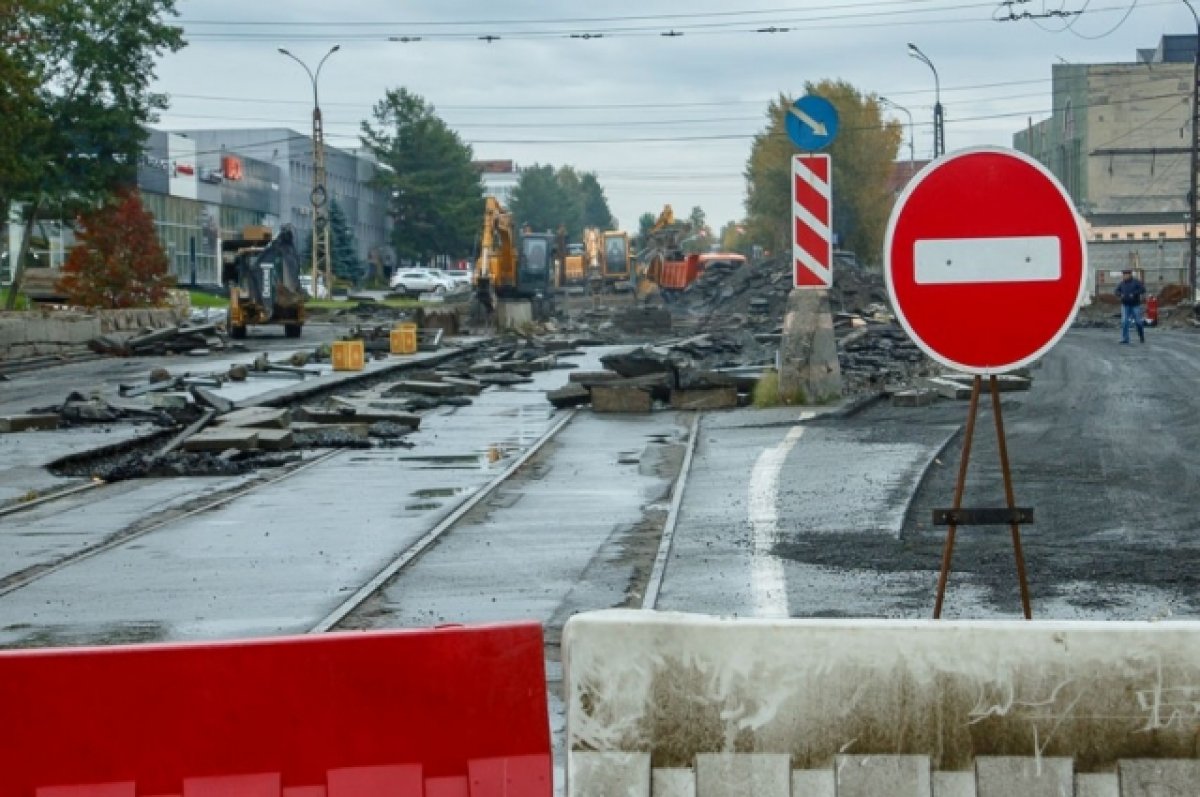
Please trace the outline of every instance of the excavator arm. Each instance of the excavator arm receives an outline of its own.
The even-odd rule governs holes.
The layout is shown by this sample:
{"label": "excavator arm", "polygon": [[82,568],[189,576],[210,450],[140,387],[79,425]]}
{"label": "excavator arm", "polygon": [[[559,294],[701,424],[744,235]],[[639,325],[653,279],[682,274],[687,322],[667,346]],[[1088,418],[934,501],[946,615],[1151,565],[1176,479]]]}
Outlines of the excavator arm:
{"label": "excavator arm", "polygon": [[497,288],[514,285],[516,281],[516,254],[511,215],[494,197],[488,197],[486,201],[481,240],[480,255],[476,265],[475,280],[477,297],[490,309],[494,306],[493,296]]}

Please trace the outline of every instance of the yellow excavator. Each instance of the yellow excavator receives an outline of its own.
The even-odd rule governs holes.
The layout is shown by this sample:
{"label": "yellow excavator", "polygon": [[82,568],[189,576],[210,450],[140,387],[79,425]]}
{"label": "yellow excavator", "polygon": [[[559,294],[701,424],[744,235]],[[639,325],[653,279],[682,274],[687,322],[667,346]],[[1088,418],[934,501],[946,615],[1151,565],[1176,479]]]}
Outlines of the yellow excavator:
{"label": "yellow excavator", "polygon": [[474,277],[476,299],[490,314],[494,312],[498,301],[507,299],[530,300],[533,304],[534,318],[543,317],[549,312],[548,300],[552,281],[554,241],[550,233],[523,232],[518,239],[514,232],[512,215],[493,196],[486,199],[479,258],[477,259]]}

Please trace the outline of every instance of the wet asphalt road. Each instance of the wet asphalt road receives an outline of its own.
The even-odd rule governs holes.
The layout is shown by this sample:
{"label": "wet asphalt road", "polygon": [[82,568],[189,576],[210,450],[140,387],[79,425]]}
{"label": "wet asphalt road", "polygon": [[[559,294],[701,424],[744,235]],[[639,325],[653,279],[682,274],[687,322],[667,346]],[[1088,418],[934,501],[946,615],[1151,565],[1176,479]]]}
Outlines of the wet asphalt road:
{"label": "wet asphalt road", "polygon": [[[439,410],[429,417],[412,451],[345,452],[330,463],[226,507],[191,518],[0,597],[0,644],[58,644],[153,639],[209,638],[303,631],[487,480],[550,425],[553,414],[541,392],[566,380],[562,371],[538,375],[536,384],[487,393],[470,408]],[[747,410],[707,414],[703,419],[657,608],[756,616],[930,616],[944,530],[930,525],[932,508],[950,504],[967,402],[940,401],[929,408],[894,408],[881,402],[850,418],[779,424],[780,415]],[[1023,531],[1035,617],[1124,619],[1200,615],[1200,511],[1192,498],[1198,474],[1195,384],[1200,365],[1200,335],[1154,330],[1146,347],[1119,347],[1112,330],[1074,330],[1036,369],[1033,391],[1003,394],[1018,505],[1035,507],[1038,522]],[[529,617],[546,623],[549,636],[573,611],[639,603],[687,433],[687,417],[666,411],[643,417],[597,416],[585,410],[528,467],[349,620],[352,627],[394,627]],[[0,520],[4,572],[19,570],[123,524],[149,506],[183,504],[216,482],[194,478],[111,493],[106,507],[76,502],[71,515],[49,510]],[[1007,529],[971,528],[961,531],[945,611],[951,617],[1015,616],[1020,612]],[[1002,502],[991,414],[983,403],[965,505],[998,507]]]}
{"label": "wet asphalt road", "polygon": [[[1146,619],[1200,616],[1200,504],[1195,487],[1200,477],[1200,400],[1200,336],[1190,331],[1149,330],[1147,345],[1120,346],[1116,329],[1073,330],[1035,369],[1033,390],[1001,394],[1017,506],[1034,507],[1036,523],[1022,530],[1034,618],[1081,619]],[[796,533],[780,536],[773,552],[792,566],[804,565],[840,582],[857,578],[860,586],[844,603],[813,614],[900,617],[931,617],[946,528],[931,526],[932,509],[950,507],[963,443],[959,434],[930,469],[905,518],[898,537],[851,527],[827,535]],[[958,535],[944,613],[947,618],[1019,617],[1022,612],[1008,527],[963,527]],[[906,435],[966,422],[967,402],[941,401],[929,408],[874,407],[848,422],[843,428]],[[1005,506],[990,399],[982,401],[963,505],[970,507]]]}

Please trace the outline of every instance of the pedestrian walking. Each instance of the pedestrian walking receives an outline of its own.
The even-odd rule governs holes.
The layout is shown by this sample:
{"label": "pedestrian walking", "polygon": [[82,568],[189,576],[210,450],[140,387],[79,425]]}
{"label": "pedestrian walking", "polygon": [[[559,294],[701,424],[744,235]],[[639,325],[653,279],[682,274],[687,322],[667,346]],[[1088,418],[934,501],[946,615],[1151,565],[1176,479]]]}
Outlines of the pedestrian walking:
{"label": "pedestrian walking", "polygon": [[1114,293],[1120,298],[1122,313],[1121,329],[1122,335],[1121,344],[1130,344],[1129,329],[1131,322],[1135,325],[1140,342],[1145,343],[1144,328],[1141,304],[1146,291],[1142,282],[1133,276],[1132,270],[1126,268],[1122,273],[1123,277],[1116,287]]}

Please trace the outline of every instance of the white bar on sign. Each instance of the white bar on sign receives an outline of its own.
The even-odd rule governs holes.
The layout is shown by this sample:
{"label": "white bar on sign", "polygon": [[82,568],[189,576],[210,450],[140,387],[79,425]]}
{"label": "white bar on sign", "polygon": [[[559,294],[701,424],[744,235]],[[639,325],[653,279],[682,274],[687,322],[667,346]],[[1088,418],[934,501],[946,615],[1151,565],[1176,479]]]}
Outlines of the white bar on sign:
{"label": "white bar on sign", "polygon": [[1033,281],[1052,281],[1060,278],[1062,270],[1060,239],[1056,236],[938,239],[916,240],[914,248],[914,279],[917,284],[967,284]]}

